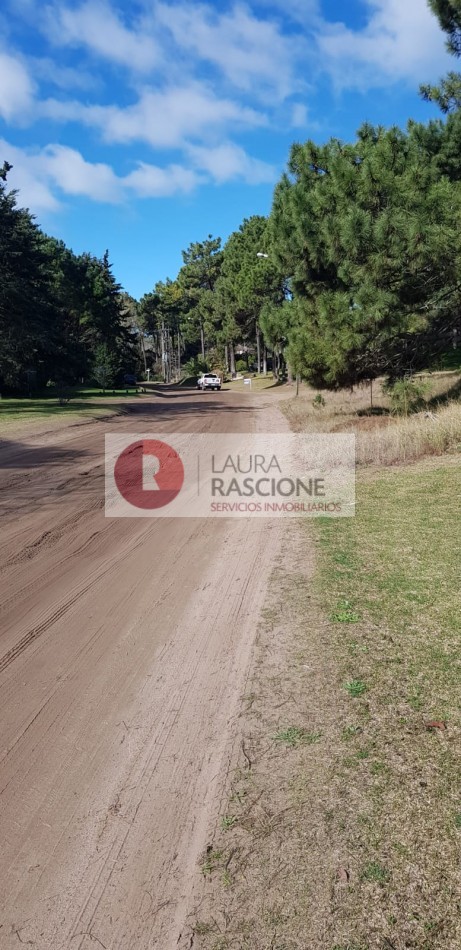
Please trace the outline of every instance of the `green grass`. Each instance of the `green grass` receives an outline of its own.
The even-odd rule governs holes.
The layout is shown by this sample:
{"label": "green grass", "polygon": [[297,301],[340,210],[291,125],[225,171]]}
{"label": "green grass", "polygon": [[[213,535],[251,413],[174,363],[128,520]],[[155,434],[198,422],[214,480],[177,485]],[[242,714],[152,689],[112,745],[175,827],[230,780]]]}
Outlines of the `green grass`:
{"label": "green grass", "polygon": [[[391,946],[406,946],[404,933],[416,949],[432,950],[461,945],[455,898],[457,891],[456,871],[461,819],[459,807],[460,767],[456,749],[461,729],[461,586],[460,582],[461,534],[459,495],[461,468],[458,460],[450,458],[359,477],[356,519],[317,522],[313,529],[318,541],[319,556],[315,602],[329,619],[339,670],[338,689],[344,688],[354,700],[354,722],[343,725],[339,738],[347,743],[347,757],[338,757],[334,767],[335,781],[343,790],[342,808],[349,817],[345,823],[340,813],[333,821],[333,830],[357,871],[350,898],[345,895],[341,913],[355,935],[380,926],[379,917],[393,919],[388,938]],[[434,921],[444,921],[435,943],[427,940]],[[446,721],[447,731],[428,730],[426,724],[432,720]],[[380,885],[374,896],[374,919],[370,921],[369,886]],[[353,640],[339,624],[349,622],[348,613],[354,613]],[[360,615],[352,605],[360,604]]]}
{"label": "green grass", "polygon": [[95,388],[85,388],[70,391],[70,401],[61,406],[55,394],[50,394],[29,398],[0,398],[0,427],[5,428],[15,425],[48,419],[58,418],[97,417],[114,411],[120,402],[128,398],[136,398],[134,391],[118,390],[109,390],[104,393],[100,390]]}
{"label": "green grass", "polygon": [[384,884],[388,882],[390,878],[389,871],[376,862],[369,862],[363,869],[360,875],[361,880],[364,881],[374,882],[380,884]]}
{"label": "green grass", "polygon": [[348,600],[343,599],[338,602],[335,609],[331,615],[331,619],[333,622],[346,623],[356,623],[360,620],[360,616],[358,612],[354,610]]}
{"label": "green grass", "polygon": [[[251,761],[243,761],[227,812],[239,820],[213,840],[230,859],[231,883],[226,876],[228,858],[220,861],[213,876],[221,892],[213,891],[204,907],[213,929],[202,941],[204,950],[262,950],[300,947],[318,950],[453,950],[461,945],[458,867],[461,830],[459,747],[461,732],[460,584],[459,459],[449,458],[359,474],[357,518],[286,526],[281,560],[274,574],[262,626],[255,676],[247,693],[249,711],[244,714],[242,730],[248,736]],[[446,730],[426,728],[432,720],[447,722]],[[311,563],[313,550],[317,556],[314,576],[303,565]],[[274,638],[281,639],[281,652],[274,652]]]}
{"label": "green grass", "polygon": [[275,380],[271,372],[265,375],[261,374],[255,376],[251,373],[245,373],[244,375],[251,379],[251,385],[245,384],[243,379],[232,380],[223,384],[223,389],[241,392],[258,392],[281,385],[277,380]]}
{"label": "green grass", "polygon": [[353,738],[354,738],[363,731],[362,727],[354,725],[349,725],[343,729],[342,734],[342,738],[344,741],[348,741]]}
{"label": "green grass", "polygon": [[274,740],[292,747],[295,747],[301,744],[313,744],[319,741],[321,736],[320,732],[311,732],[299,727],[291,726],[284,730],[282,730],[273,736]]}
{"label": "green grass", "polygon": [[367,691],[367,687],[365,683],[360,680],[355,679],[345,683],[345,687],[344,687],[352,698],[356,698],[360,696]]}
{"label": "green grass", "polygon": [[206,855],[201,867],[203,876],[209,876],[220,867],[224,856],[222,851],[218,850],[209,850]]}

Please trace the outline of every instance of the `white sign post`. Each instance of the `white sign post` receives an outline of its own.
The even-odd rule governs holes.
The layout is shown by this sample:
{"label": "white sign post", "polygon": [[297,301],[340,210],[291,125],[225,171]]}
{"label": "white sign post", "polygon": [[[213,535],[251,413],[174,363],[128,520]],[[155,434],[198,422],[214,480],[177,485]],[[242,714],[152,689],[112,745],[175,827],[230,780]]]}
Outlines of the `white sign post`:
{"label": "white sign post", "polygon": [[249,385],[251,390],[252,386],[252,382],[251,378],[245,378],[244,381],[244,385]]}

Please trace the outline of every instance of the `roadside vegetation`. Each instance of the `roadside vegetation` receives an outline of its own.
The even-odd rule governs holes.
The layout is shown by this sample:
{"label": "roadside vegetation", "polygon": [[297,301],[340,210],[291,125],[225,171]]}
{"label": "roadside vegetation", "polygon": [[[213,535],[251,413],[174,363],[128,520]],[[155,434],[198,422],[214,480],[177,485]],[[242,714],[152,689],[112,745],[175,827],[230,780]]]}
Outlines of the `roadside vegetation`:
{"label": "roadside vegetation", "polygon": [[[258,372],[251,386],[259,392],[292,375],[302,388],[282,406],[294,432],[356,432],[358,469],[356,518],[288,524],[258,638],[255,664],[236,731],[239,747],[220,821],[201,859],[204,890],[194,921],[194,946],[209,950],[458,950],[461,945],[460,855],[461,839],[460,579],[461,323],[461,75],[452,71],[437,87],[424,86],[422,96],[441,107],[441,118],[391,129],[363,124],[353,142],[299,143],[292,146],[286,172],[275,188],[271,215],[246,218],[223,246],[218,236],[189,244],[176,278],[158,282],[139,302],[124,294],[112,273],[109,256],[77,255],[42,231],[7,186],[8,162],[0,169],[0,387],[0,420],[110,412],[111,393],[125,374],[192,383],[200,370]],[[461,0],[429,0],[455,56],[461,55]],[[107,392],[69,400],[59,394],[82,379]],[[57,393],[53,402],[37,397],[48,383]],[[229,383],[229,389],[245,390],[243,379]]]}
{"label": "roadside vegetation", "polygon": [[77,388],[67,390],[59,395],[50,391],[45,395],[34,398],[6,398],[0,399],[0,432],[5,430],[41,422],[45,420],[64,419],[70,423],[81,419],[90,421],[91,419],[104,418],[123,412],[123,404],[125,400],[134,398],[137,394],[132,390],[111,390],[104,393],[99,389],[93,388]]}
{"label": "roadside vegetation", "polygon": [[[278,385],[278,381],[271,374],[259,375],[251,373],[244,373],[242,378],[231,380],[225,380],[225,389],[237,392],[260,392]],[[245,383],[244,378],[251,379],[251,384]]]}
{"label": "roadside vegetation", "polygon": [[453,358],[452,369],[407,378],[397,392],[383,379],[346,389],[324,390],[303,384],[298,395],[279,403],[295,432],[356,432],[357,441],[357,517],[286,525],[281,559],[274,569],[270,597],[259,632],[252,679],[248,684],[240,728],[240,752],[231,776],[229,799],[202,866],[206,887],[194,923],[197,946],[207,950],[455,950],[461,945],[459,886],[461,757],[461,668],[459,644],[461,614],[459,488],[461,473],[461,417],[459,364]]}
{"label": "roadside vegetation", "polygon": [[411,461],[430,455],[459,452],[461,448],[461,404],[459,400],[461,389],[461,374],[450,372],[424,375],[415,387],[419,395],[416,409],[400,398],[396,407],[388,387],[380,380],[376,381],[371,390],[369,385],[332,392],[319,392],[307,386],[303,387],[299,396],[286,401],[281,404],[293,430],[299,432],[321,431],[326,432],[351,431],[356,434],[357,462],[359,466],[379,466]]}
{"label": "roadside vegetation", "polygon": [[246,691],[240,750],[221,827],[210,845],[213,861],[204,858],[205,894],[194,924],[199,947],[209,950],[404,950],[456,950],[461,944],[459,892],[461,741],[460,585],[461,527],[459,516],[460,458],[459,454],[431,457],[402,466],[359,468],[356,518],[287,525],[281,559],[274,571],[270,598],[259,633],[253,676]]}

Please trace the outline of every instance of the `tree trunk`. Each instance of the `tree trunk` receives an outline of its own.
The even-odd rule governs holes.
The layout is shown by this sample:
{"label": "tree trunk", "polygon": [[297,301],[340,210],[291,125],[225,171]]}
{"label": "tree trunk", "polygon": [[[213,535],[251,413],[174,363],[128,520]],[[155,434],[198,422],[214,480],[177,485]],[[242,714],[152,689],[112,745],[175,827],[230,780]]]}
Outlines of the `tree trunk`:
{"label": "tree trunk", "polygon": [[201,322],[200,327],[201,346],[201,350],[202,360],[205,361],[205,339],[203,322]]}
{"label": "tree trunk", "polygon": [[141,350],[144,366],[144,374],[147,375],[147,364],[145,348],[144,340],[144,336],[142,331],[141,330],[139,336],[140,338]]}
{"label": "tree trunk", "polygon": [[232,341],[230,344],[229,342],[229,355],[230,371],[231,375],[235,374],[235,358],[234,345]]}
{"label": "tree trunk", "polygon": [[257,360],[257,371],[259,375],[261,372],[261,340],[260,329],[258,324],[256,324],[256,338]]}
{"label": "tree trunk", "polygon": [[224,344],[224,357],[226,374],[230,373],[229,360],[229,351],[228,344]]}
{"label": "tree trunk", "polygon": [[167,371],[166,358],[165,335],[165,329],[164,322],[162,322],[161,331],[161,341],[160,339],[161,347],[162,376],[165,384],[167,381]]}
{"label": "tree trunk", "polygon": [[290,386],[293,382],[293,375],[292,370],[290,364],[287,363],[287,381]]}
{"label": "tree trunk", "polygon": [[263,374],[266,375],[267,373],[267,350],[265,344],[263,347]]}
{"label": "tree trunk", "polygon": [[277,379],[277,359],[275,350],[276,349],[272,350],[272,372],[273,378]]}

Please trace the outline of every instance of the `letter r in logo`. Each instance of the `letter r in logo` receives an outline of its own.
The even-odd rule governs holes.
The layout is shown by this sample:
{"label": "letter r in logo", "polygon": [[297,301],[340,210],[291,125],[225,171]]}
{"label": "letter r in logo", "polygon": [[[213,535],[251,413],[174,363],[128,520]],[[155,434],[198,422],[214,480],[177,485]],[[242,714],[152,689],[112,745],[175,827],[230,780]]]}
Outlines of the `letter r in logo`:
{"label": "letter r in logo", "polygon": [[184,483],[184,469],[180,456],[171,446],[159,440],[143,439],[126,447],[117,458],[114,468],[114,477],[118,490],[124,499],[135,507],[146,510],[160,508],[170,503],[177,497]]}
{"label": "letter r in logo", "polygon": [[160,469],[160,460],[155,456],[143,453],[142,458],[142,483],[143,491],[150,490],[148,491],[156,490],[156,491],[160,490],[156,477]]}

